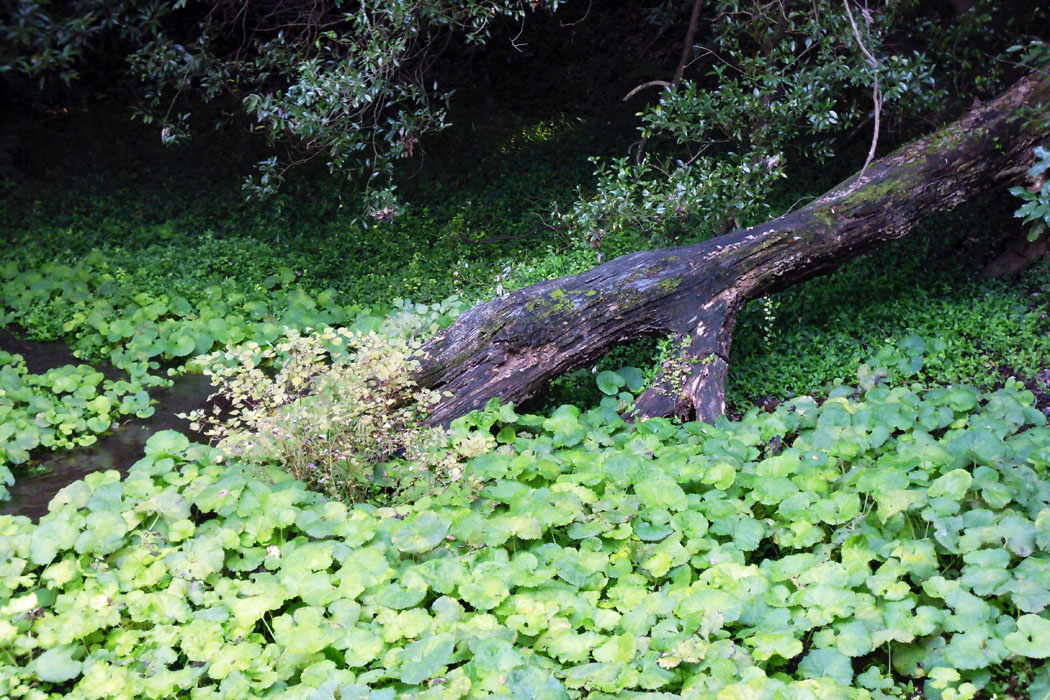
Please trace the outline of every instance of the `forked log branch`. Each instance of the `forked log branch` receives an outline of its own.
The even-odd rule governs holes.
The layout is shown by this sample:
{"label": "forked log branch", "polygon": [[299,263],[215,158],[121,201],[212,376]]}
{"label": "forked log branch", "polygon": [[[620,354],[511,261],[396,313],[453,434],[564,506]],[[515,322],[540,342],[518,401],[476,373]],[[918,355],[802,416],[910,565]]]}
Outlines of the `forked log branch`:
{"label": "forked log branch", "polygon": [[803,208],[763,224],[689,246],[628,254],[580,274],[546,281],[474,307],[423,347],[417,380],[422,386],[451,392],[431,416],[431,422],[442,423],[484,405],[491,397],[520,402],[537,395],[555,378],[572,369],[591,364],[618,345],[640,337],[674,335],[680,349],[636,404],[640,414],[712,420],[724,411],[724,393],[734,321],[748,301],[826,273],[882,243],[902,237],[927,215],[953,208],[980,193],[1018,179],[1033,162],[1032,148],[1050,138],[1050,79],[1044,74],[1021,79],[1002,95],[943,128],[869,164],[866,169]]}

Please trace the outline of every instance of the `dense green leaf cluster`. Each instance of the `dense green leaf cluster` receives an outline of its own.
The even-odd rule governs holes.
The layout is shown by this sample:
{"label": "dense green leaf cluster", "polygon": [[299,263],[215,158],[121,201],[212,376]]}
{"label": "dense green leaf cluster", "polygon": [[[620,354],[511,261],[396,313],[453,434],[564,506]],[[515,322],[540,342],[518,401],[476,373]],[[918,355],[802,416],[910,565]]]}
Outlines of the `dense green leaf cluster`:
{"label": "dense green leaf cluster", "polygon": [[[651,141],[666,147],[635,151],[632,158],[595,159],[594,193],[578,192],[577,201],[563,212],[563,220],[596,248],[625,230],[644,230],[656,236],[689,218],[693,229],[714,235],[760,222],[776,211],[777,182],[787,175],[788,158],[800,158],[822,165],[849,150],[842,135],[851,140],[864,131],[874,156],[879,139],[887,140],[883,123],[927,121],[931,115],[942,115],[952,101],[996,88],[1009,61],[1003,57],[1013,32],[1023,35],[1022,21],[1037,22],[1046,17],[1045,9],[1003,8],[987,0],[977,0],[951,18],[920,3],[889,2],[863,6],[853,3],[778,5],[773,13],[761,2],[719,2],[708,5],[693,42],[687,73],[676,73],[674,80],[645,82],[636,89],[662,85],[661,93],[640,111],[641,150]],[[858,148],[854,163],[865,162]]]}
{"label": "dense green leaf cluster", "polygon": [[[582,271],[596,264],[594,250],[569,244],[554,231],[534,231],[552,200],[564,206],[573,189],[588,180],[580,165],[589,151],[611,153],[623,129],[592,118],[482,112],[472,116],[476,128],[460,139],[454,130],[444,134],[415,180],[407,175],[398,184],[419,206],[385,226],[361,225],[361,211],[342,188],[318,178],[297,180],[283,208],[240,203],[229,153],[201,141],[181,151],[166,150],[115,120],[67,121],[25,137],[48,146],[42,158],[50,162],[69,157],[70,167],[27,181],[1,202],[0,234],[8,243],[8,257],[27,272],[56,261],[116,280],[110,303],[133,310],[137,294],[182,296],[195,306],[208,305],[209,288],[220,288],[222,296],[245,294],[280,303],[280,289],[266,288],[282,273],[314,297],[328,287],[340,290],[340,305],[354,302],[381,314],[398,297],[430,302],[458,293],[470,301],[539,281]],[[815,280],[758,303],[742,318],[735,334],[729,392],[731,403],[742,411],[755,398],[804,394],[833,380],[851,377],[860,363],[891,339],[896,342],[911,334],[941,338],[949,347],[940,357],[928,357],[921,378],[940,383],[966,381],[988,389],[998,381],[1000,367],[1029,379],[1041,371],[1050,341],[1050,323],[1044,313],[1050,287],[1044,265],[1008,285],[977,278],[973,270],[1011,227],[1016,203],[986,199],[929,222],[904,239],[847,266],[831,277]],[[789,177],[775,207],[779,212],[850,173],[812,166],[799,157],[789,157]],[[18,312],[18,322],[36,337],[61,337],[69,305],[36,302]],[[558,385],[557,401],[584,405],[593,399],[593,377],[588,370]],[[654,365],[652,345],[621,351],[599,369]],[[636,231],[606,239],[601,250],[608,257],[645,248],[647,237]],[[678,221],[680,237],[660,238],[659,246],[692,242],[696,221]]]}
{"label": "dense green leaf cluster", "polygon": [[[927,698],[971,698],[996,667],[1014,658],[1043,659],[1050,649],[1050,479],[1050,431],[1028,392],[1014,382],[988,395],[960,385],[918,393],[907,387],[874,386],[863,394],[842,387],[823,403],[798,398],[769,413],[752,411],[739,423],[675,425],[661,418],[627,426],[608,404],[586,412],[566,405],[546,417],[525,415],[495,404],[456,423],[451,440],[493,432],[501,446],[467,466],[485,485],[474,503],[448,493],[395,509],[327,503],[281,473],[216,462],[216,452],[173,433],[157,434],[124,482],[113,472],[93,474],[61,491],[38,526],[23,518],[1,516],[0,683],[12,697],[277,697],[388,698],[405,693],[452,698],[489,693],[508,698],[629,697],[898,697],[907,682],[923,684]],[[1030,696],[1047,691],[1050,674],[1045,666],[1034,675]]]}
{"label": "dense green leaf cluster", "polygon": [[[812,392],[816,385],[846,380],[863,362],[898,365],[902,378],[936,384],[965,382],[989,390],[1011,375],[1031,381],[1045,368],[1050,346],[1050,319],[1046,312],[1050,298],[1050,269],[1038,263],[1012,281],[988,280],[966,266],[965,259],[980,262],[991,240],[976,237],[1008,224],[984,224],[977,218],[978,212],[994,218],[996,209],[976,208],[926,223],[913,239],[894,244],[875,254],[858,260],[835,273],[749,305],[737,328],[728,390],[732,402],[743,412],[754,399],[765,396],[778,398]],[[948,235],[954,254],[939,252],[947,242]]]}
{"label": "dense green leaf cluster", "polygon": [[417,386],[412,376],[418,368],[417,345],[390,334],[366,333],[330,328],[302,334],[287,329],[287,339],[267,347],[252,341],[232,349],[195,358],[228,408],[220,413],[201,407],[182,417],[191,421],[189,426],[231,457],[259,463],[274,463],[307,486],[337,500],[388,505],[412,500],[435,489],[443,491],[464,480],[458,456],[470,457],[486,452],[491,439],[475,446],[459,445],[455,451],[446,450],[446,433],[439,427],[422,425],[431,407],[442,401],[443,393]]}
{"label": "dense green leaf cluster", "polygon": [[[33,338],[64,338],[86,359],[108,357],[134,370],[129,389],[132,396],[189,359],[172,354],[213,335],[249,338],[268,328],[251,309],[269,308],[269,318],[312,322],[329,310],[336,317],[361,304],[382,315],[398,295],[430,301],[459,293],[471,300],[591,267],[596,259],[589,247],[569,247],[550,234],[528,234],[536,225],[526,200],[546,201],[569,192],[586,178],[576,163],[590,150],[608,150],[607,134],[596,121],[562,118],[528,123],[517,117],[479,129],[469,143],[449,140],[447,157],[427,162],[437,176],[416,184],[412,196],[421,206],[386,226],[366,226],[353,219],[362,215],[333,184],[305,180],[295,192],[295,210],[239,205],[237,190],[220,188],[222,153],[197,146],[185,160],[107,122],[62,126],[77,137],[42,131],[33,140],[56,144],[49,159],[74,151],[73,163],[55,179],[29,181],[1,202],[0,236],[8,243],[6,265],[0,265],[0,321],[21,325]],[[739,411],[757,397],[797,395],[851,374],[889,339],[897,345],[912,333],[945,341],[946,350],[927,354],[918,379],[935,382],[967,381],[988,389],[998,381],[1000,367],[1029,379],[1042,370],[1050,344],[1045,307],[1050,287],[1044,265],[1012,285],[975,280],[964,264],[979,258],[1009,220],[984,201],[953,217],[942,217],[906,239],[835,274],[762,301],[740,321],[734,344],[729,396]],[[556,401],[585,405],[598,399],[589,367],[555,386]],[[654,365],[652,346],[620,349],[597,369]],[[645,236],[632,234],[605,241],[603,249],[609,256],[645,247]],[[468,144],[476,167],[451,168]],[[813,184],[820,171],[804,170],[790,180]],[[91,133],[119,134],[117,143],[95,143]],[[144,333],[140,341],[126,335],[129,326]],[[208,181],[193,167],[208,162]],[[165,309],[152,321],[148,307]],[[666,239],[668,245],[690,239]]]}
{"label": "dense green leaf cluster", "polygon": [[342,323],[361,308],[343,305],[341,297],[333,289],[314,298],[294,283],[295,274],[286,268],[266,279],[258,290],[236,290],[234,284],[214,285],[199,291],[193,303],[180,294],[153,294],[133,288],[105,270],[103,255],[95,250],[74,266],[46,262],[36,268],[24,269],[12,261],[0,268],[0,324],[18,324],[36,336],[71,338],[75,352],[84,357],[103,357],[134,377],[143,377],[169,363],[249,338],[268,343],[281,336],[283,327],[299,328]]}

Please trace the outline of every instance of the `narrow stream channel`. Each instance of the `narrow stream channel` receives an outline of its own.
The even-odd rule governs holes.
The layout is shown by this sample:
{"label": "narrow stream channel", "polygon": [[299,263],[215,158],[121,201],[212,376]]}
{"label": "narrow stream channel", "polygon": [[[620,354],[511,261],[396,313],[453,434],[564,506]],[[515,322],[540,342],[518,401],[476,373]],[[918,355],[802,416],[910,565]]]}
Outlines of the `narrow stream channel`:
{"label": "narrow stream channel", "polygon": [[[88,447],[39,454],[39,465],[28,469],[20,466],[13,469],[17,481],[9,488],[11,500],[0,501],[0,514],[25,515],[35,520],[47,512],[49,502],[60,489],[94,471],[116,469],[123,474],[144,455],[144,444],[151,435],[162,430],[173,429],[191,435],[188,422],[176,417],[177,413],[187,413],[204,405],[212,389],[208,378],[201,375],[186,375],[175,378],[173,386],[150,391],[156,412],[146,420],[126,416],[110,433],[100,436],[96,443]],[[43,373],[49,369],[67,364],[82,364],[63,343],[29,341],[9,330],[0,329],[0,349],[22,355],[30,372]],[[119,372],[114,367],[96,367],[109,379],[119,377]]]}

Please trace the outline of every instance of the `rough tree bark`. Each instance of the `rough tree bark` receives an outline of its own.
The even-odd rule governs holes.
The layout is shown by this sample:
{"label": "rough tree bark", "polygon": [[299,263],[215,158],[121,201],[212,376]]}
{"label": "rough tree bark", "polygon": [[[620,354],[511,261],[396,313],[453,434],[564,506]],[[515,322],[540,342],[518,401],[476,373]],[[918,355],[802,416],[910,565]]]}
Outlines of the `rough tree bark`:
{"label": "rough tree bark", "polygon": [[998,98],[974,110],[957,121],[870,164],[858,184],[854,176],[805,207],[764,224],[689,246],[628,254],[581,274],[543,282],[476,306],[424,346],[417,381],[423,386],[451,392],[430,419],[439,424],[482,406],[492,397],[519,402],[535,396],[560,374],[595,361],[616,346],[641,336],[675,336],[679,352],[663,369],[654,386],[640,396],[636,405],[641,415],[692,418],[710,421],[724,412],[724,390],[734,323],[739,311],[750,300],[828,272],[880,244],[904,236],[925,216],[955,207],[978,193],[1017,179],[1033,164],[1032,147],[1050,138],[1050,78],[1045,73],[1022,79]]}

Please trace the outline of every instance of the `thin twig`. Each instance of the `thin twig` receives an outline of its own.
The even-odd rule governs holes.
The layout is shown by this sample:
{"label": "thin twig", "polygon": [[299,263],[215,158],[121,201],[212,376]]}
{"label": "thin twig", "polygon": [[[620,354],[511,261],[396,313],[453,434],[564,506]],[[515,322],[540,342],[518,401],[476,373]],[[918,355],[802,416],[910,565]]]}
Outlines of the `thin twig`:
{"label": "thin twig", "polygon": [[672,87],[672,83],[662,80],[652,80],[637,86],[630,91],[621,101],[627,101],[636,94],[642,90],[652,87],[659,86],[667,88],[668,87]]}
{"label": "thin twig", "polygon": [[525,19],[523,15],[522,21],[517,34],[510,41],[511,46],[520,53],[524,53],[522,47],[527,46],[527,43],[523,43],[519,44],[518,41],[524,33],[525,25]]}
{"label": "thin twig", "polygon": [[564,22],[560,22],[560,26],[563,28],[573,27],[587,19],[591,10],[592,4],[592,0],[589,0],[587,8],[584,14],[580,19],[573,22],[566,23]]}
{"label": "thin twig", "polygon": [[843,0],[844,6],[856,40],[857,44],[861,51],[872,67],[877,67],[879,62],[867,48],[864,44],[857,25],[849,5],[849,0]]}
{"label": "thin twig", "polygon": [[[847,194],[855,190],[860,184],[867,169],[875,157],[880,130],[880,121],[883,98],[880,85],[878,71],[879,62],[864,44],[849,4],[849,0],[843,0],[844,7],[852,29],[857,45],[873,70],[874,75],[873,96],[874,124],[872,141],[864,164],[857,176],[846,192]],[[865,14],[865,23],[870,21]]]}

